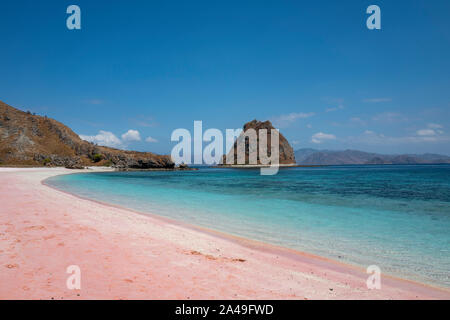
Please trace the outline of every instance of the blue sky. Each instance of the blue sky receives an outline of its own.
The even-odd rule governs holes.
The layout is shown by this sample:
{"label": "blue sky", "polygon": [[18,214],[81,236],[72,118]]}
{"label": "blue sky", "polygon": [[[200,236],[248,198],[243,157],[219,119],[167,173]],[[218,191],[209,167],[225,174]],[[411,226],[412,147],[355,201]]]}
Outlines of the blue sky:
{"label": "blue sky", "polygon": [[[450,153],[450,1],[444,1],[131,1],[17,1],[0,2],[0,38],[2,42],[0,53],[0,100],[16,107],[54,118],[68,125],[78,134],[136,150],[169,153],[175,143],[170,142],[170,133],[177,128],[193,129],[193,120],[202,120],[204,128],[238,128],[251,119],[271,120],[297,149],[307,147],[326,149],[343,149],[348,148],[387,153]],[[81,30],[67,30],[66,25],[66,8],[73,3],[79,5],[82,13]],[[381,8],[381,30],[367,30],[365,9],[373,3]]]}

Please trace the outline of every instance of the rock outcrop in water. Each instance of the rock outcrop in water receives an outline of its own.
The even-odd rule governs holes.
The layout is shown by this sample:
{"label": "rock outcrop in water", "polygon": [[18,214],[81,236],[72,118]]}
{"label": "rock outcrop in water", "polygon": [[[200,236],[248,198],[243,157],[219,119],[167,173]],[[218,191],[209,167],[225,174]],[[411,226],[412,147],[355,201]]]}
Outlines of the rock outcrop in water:
{"label": "rock outcrop in water", "polygon": [[142,152],[128,151],[96,145],[83,140],[69,128],[56,120],[18,110],[0,101],[0,165],[39,165],[62,166],[74,168],[90,165],[110,165],[120,168],[148,169],[153,168],[174,168],[174,164],[168,155],[158,155],[148,152]]}
{"label": "rock outcrop in water", "polygon": [[[271,144],[271,130],[275,129],[270,121],[260,122],[262,121],[254,120],[245,124],[243,128],[243,134],[250,129],[254,129],[257,134],[257,148],[250,148],[248,138],[245,142],[245,164],[249,164],[249,157],[255,156],[257,160],[257,164],[261,164],[259,157],[259,130],[263,129],[267,129],[267,150],[263,150],[263,152],[267,152],[268,156],[270,156]],[[295,157],[293,149],[290,145],[285,137],[279,132],[279,164],[288,165],[296,165]],[[228,153],[234,160],[233,165],[239,164],[237,163],[237,140],[234,144],[232,149]],[[222,164],[226,164],[226,156],[223,155]]]}

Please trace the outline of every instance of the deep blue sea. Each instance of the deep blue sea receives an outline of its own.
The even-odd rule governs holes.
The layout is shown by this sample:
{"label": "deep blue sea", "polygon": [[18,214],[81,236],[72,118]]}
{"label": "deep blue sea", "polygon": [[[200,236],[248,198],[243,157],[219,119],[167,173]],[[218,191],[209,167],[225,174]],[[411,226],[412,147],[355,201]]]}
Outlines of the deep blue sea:
{"label": "deep blue sea", "polygon": [[399,166],[343,166],[281,169],[276,176],[261,176],[258,169],[233,169],[201,168],[197,171],[83,173],[52,177],[45,182],[57,188],[85,197],[167,217],[237,235],[316,254],[363,267],[378,265],[382,272],[450,288],[450,165],[403,165]]}

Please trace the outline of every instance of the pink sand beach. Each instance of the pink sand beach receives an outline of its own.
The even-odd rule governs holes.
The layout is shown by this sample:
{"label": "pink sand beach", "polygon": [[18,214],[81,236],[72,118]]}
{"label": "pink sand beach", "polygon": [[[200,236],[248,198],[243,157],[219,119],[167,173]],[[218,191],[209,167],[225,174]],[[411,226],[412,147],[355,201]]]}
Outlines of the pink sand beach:
{"label": "pink sand beach", "polygon": [[[41,182],[50,176],[77,172],[76,170],[39,168],[33,169],[0,168],[0,299],[245,299],[450,299],[450,291],[414,282],[381,275],[381,290],[369,290],[366,285],[367,273],[362,269],[308,254],[235,237],[158,217],[155,211],[154,215],[140,214],[129,210],[87,200],[45,186]],[[66,282],[70,274],[66,273],[67,267],[73,265],[79,266],[81,273],[81,289],[68,290]]]}

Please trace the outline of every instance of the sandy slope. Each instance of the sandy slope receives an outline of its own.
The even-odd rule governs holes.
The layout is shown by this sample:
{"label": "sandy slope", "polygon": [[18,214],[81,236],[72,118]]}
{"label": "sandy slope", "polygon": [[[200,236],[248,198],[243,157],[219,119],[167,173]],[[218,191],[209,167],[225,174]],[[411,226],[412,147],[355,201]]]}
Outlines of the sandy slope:
{"label": "sandy slope", "polygon": [[[0,169],[0,299],[253,299],[385,299],[450,298],[449,292],[398,279],[382,277],[382,290],[368,290],[365,285],[367,276],[364,271],[311,255],[226,236],[214,232],[191,227],[153,216],[149,216],[83,199],[53,189],[41,184],[41,180],[53,175],[74,172],[64,169]],[[81,290],[69,290],[66,286],[67,275],[66,268],[70,265],[78,265],[81,269]]]}

